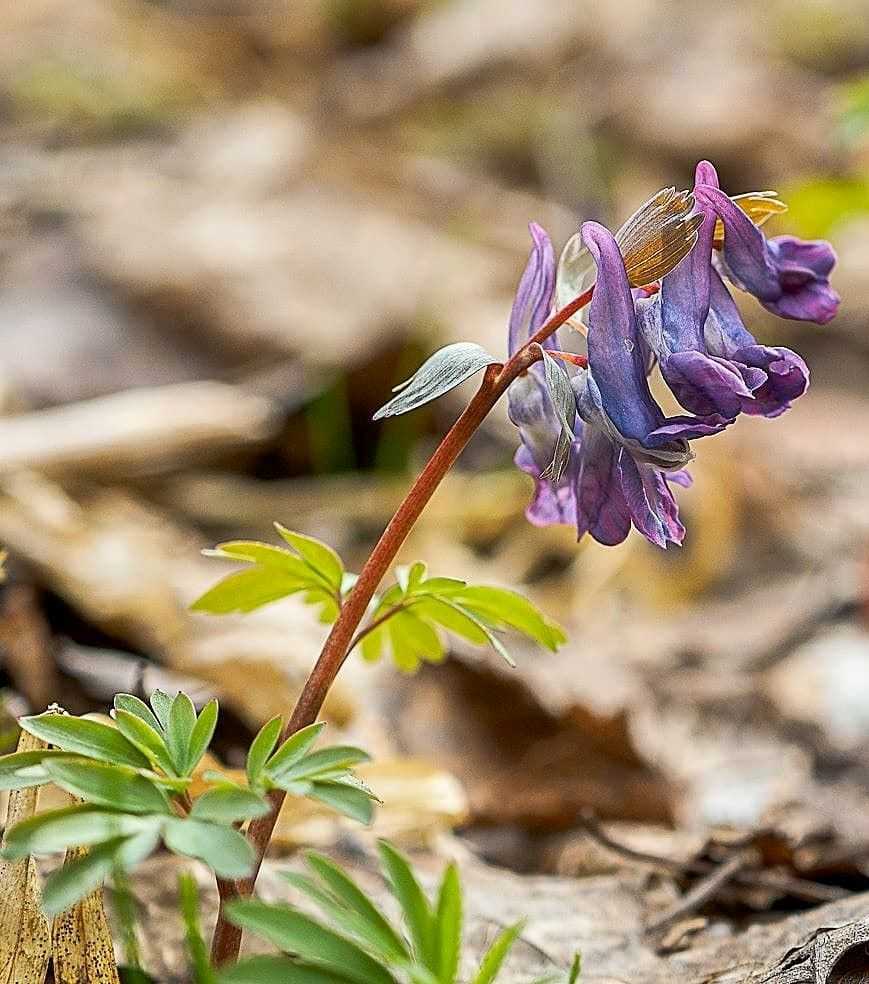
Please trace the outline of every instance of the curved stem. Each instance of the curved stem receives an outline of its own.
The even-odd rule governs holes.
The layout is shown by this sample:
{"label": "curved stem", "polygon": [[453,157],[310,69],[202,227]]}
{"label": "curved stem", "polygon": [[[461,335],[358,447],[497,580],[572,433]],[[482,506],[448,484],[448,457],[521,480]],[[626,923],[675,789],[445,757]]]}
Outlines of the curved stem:
{"label": "curved stem", "polygon": [[[316,720],[328,692],[348,653],[356,631],[376,590],[409,533],[440,483],[482,422],[512,382],[540,358],[539,343],[543,342],[590,300],[594,286],[552,316],[505,365],[490,365],[476,394],[444,437],[393,516],[367,560],[324,644],[319,657],[301,692],[291,716],[278,741],[283,741]],[[212,944],[212,962],[217,966],[237,959],[241,941],[241,930],[229,923],[226,917],[226,903],[237,897],[250,895],[286,795],[281,789],[269,792],[271,813],[252,821],[248,830],[248,838],[255,851],[255,865],[251,876],[239,882],[219,881],[220,907]]]}

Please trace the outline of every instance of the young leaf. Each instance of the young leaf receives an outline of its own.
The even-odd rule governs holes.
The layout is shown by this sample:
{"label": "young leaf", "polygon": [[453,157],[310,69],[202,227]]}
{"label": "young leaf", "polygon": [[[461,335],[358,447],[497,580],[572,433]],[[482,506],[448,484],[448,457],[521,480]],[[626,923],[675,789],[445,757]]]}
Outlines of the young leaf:
{"label": "young leaf", "polygon": [[559,625],[542,614],[527,598],[511,590],[488,586],[470,586],[454,597],[454,601],[484,620],[494,623],[496,627],[509,627],[555,652],[566,640],[566,635]]}
{"label": "young leaf", "polygon": [[274,759],[267,766],[269,777],[276,783],[284,783],[323,778],[332,778],[334,774],[346,771],[356,765],[370,760],[370,756],[361,749],[351,746],[332,746],[312,753],[289,764],[283,763],[277,768],[273,765]]}
{"label": "young leaf", "polygon": [[49,779],[43,763],[51,758],[68,757],[68,753],[62,751],[40,748],[29,751],[17,752],[0,757],[0,790],[24,789],[45,784]]}
{"label": "young leaf", "polygon": [[417,960],[430,970],[436,973],[438,961],[434,949],[434,921],[431,908],[408,861],[401,853],[385,840],[379,840],[378,845],[381,860],[389,881],[392,892],[401,906]]}
{"label": "young leaf", "polygon": [[192,611],[214,614],[245,614],[310,587],[310,580],[301,579],[267,567],[255,566],[228,575],[201,596],[190,606]]}
{"label": "young leaf", "polygon": [[356,914],[366,930],[366,938],[374,941],[381,952],[399,960],[407,960],[410,955],[406,945],[377,907],[371,902],[365,893],[346,872],[324,855],[310,851],[306,856],[307,863],[325,884],[330,892],[340,904]]}
{"label": "young leaf", "polygon": [[263,798],[244,788],[233,786],[226,786],[208,790],[195,800],[190,814],[191,818],[225,824],[231,824],[267,814],[270,806]]}
{"label": "young leaf", "polygon": [[175,696],[169,712],[166,730],[166,744],[173,762],[179,774],[186,775],[189,754],[191,749],[191,738],[197,719],[193,703],[186,694],[179,692]]}
{"label": "young leaf", "polygon": [[449,599],[434,596],[418,599],[414,604],[414,611],[418,617],[425,618],[439,625],[443,628],[465,639],[473,644],[483,646],[487,644],[489,640],[488,634],[478,621]]}
{"label": "young leaf", "polygon": [[253,848],[242,834],[233,828],[196,819],[171,818],[166,822],[163,835],[166,846],[174,852],[202,860],[211,867],[218,876],[224,878],[240,878],[250,874],[254,860]]}
{"label": "young leaf", "polygon": [[568,975],[567,984],[576,984],[580,976],[581,972],[582,961],[580,952],[576,952],[573,959]]}
{"label": "young leaf", "polygon": [[88,846],[112,839],[142,833],[148,830],[159,830],[165,817],[136,815],[121,813],[88,804],[80,804],[70,807],[41,814],[14,824],[8,831],[2,855],[9,859],[23,858],[29,854],[40,855],[52,854],[75,846]]}
{"label": "young leaf", "polygon": [[25,731],[65,751],[79,754],[97,760],[147,769],[150,765],[148,758],[115,728],[92,720],[49,712],[40,715],[22,718],[19,723]]}
{"label": "young leaf", "polygon": [[356,984],[396,984],[393,976],[355,943],[333,932],[315,920],[286,906],[267,904],[251,898],[229,903],[228,912],[231,921],[241,928],[253,931],[281,949],[324,970],[332,971]]}
{"label": "young leaf", "polygon": [[496,938],[482,960],[478,971],[473,980],[472,984],[491,984],[500,971],[504,961],[521,933],[525,922],[519,922],[503,930]]}
{"label": "young leaf", "polygon": [[198,890],[193,876],[187,871],[179,875],[179,903],[185,927],[185,933],[188,952],[190,956],[193,970],[193,979],[196,984],[216,984],[217,979],[211,965],[207,948],[200,928]]}
{"label": "young leaf", "polygon": [[133,695],[120,693],[115,695],[113,703],[115,710],[122,710],[139,718],[154,730],[159,733],[163,730],[160,722],[150,708],[139,698]]}
{"label": "young leaf", "polygon": [[301,729],[282,743],[278,750],[267,762],[266,771],[270,776],[279,775],[283,771],[291,767],[301,760],[316,741],[325,726],[325,722],[319,722]]}
{"label": "young leaf", "polygon": [[169,813],[168,803],[164,794],[152,783],[134,771],[126,768],[95,762],[67,758],[50,760],[46,766],[51,779],[63,789],[91,803],[134,814]]}
{"label": "young leaf", "polygon": [[162,735],[140,717],[121,708],[117,708],[114,712],[114,718],[119,731],[149,759],[152,765],[156,765],[170,776],[178,775]]}
{"label": "young leaf", "polygon": [[68,860],[47,878],[43,892],[43,906],[48,916],[56,916],[99,887],[109,875],[116,863],[117,850],[124,842],[126,838],[120,837],[98,844],[89,850],[81,849],[73,860]]}
{"label": "young leaf", "polygon": [[445,870],[440,887],[435,917],[435,952],[438,957],[437,973],[441,984],[453,984],[458,971],[461,946],[462,916],[462,895],[457,867],[453,862]]}
{"label": "young leaf", "polygon": [[200,713],[192,730],[189,741],[185,772],[184,774],[189,775],[200,761],[209,747],[216,728],[218,717],[218,703],[216,699],[211,699]]}
{"label": "young leaf", "polygon": [[308,797],[317,800],[364,825],[368,825],[372,822],[374,808],[371,794],[357,786],[336,781],[313,782],[310,789],[307,793]]}
{"label": "young leaf", "polygon": [[326,544],[314,538],[290,530],[279,523],[275,523],[276,530],[283,539],[298,552],[307,565],[323,579],[327,587],[337,592],[341,591],[344,572],[344,567],[340,557],[333,549]]}
{"label": "young leaf", "polygon": [[301,558],[287,549],[272,544],[255,541],[232,541],[219,544],[213,549],[204,551],[205,555],[249,562],[273,569],[301,581],[309,580],[310,572]]}
{"label": "young leaf", "polygon": [[280,716],[276,716],[264,725],[251,743],[246,760],[246,773],[248,782],[251,787],[257,786],[266,763],[274,750],[282,728],[282,720]]}
{"label": "young leaf", "polygon": [[161,729],[165,731],[168,726],[169,716],[174,699],[174,695],[171,695],[161,690],[157,689],[151,695],[150,702]]}
{"label": "young leaf", "polygon": [[458,342],[444,347],[437,351],[422,364],[412,377],[394,388],[397,394],[374,414],[374,420],[406,413],[438,398],[489,365],[498,364],[497,360],[476,343]]}
{"label": "young leaf", "polygon": [[234,965],[221,970],[217,980],[218,984],[350,984],[351,979],[331,970],[323,970],[300,964],[284,956],[256,956],[245,959]]}

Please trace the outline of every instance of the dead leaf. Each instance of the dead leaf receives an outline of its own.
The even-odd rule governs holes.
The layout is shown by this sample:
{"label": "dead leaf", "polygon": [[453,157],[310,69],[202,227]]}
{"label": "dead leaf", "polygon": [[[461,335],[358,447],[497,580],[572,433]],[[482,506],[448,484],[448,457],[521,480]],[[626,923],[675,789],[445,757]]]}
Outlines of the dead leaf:
{"label": "dead leaf", "polygon": [[[34,860],[29,857],[18,861],[0,861],[0,983],[5,984],[43,984],[51,950],[51,934],[48,922],[40,907],[40,894]],[[5,830],[35,814],[39,787],[10,792]],[[17,748],[19,752],[32,751],[48,747],[45,743],[22,731]],[[5,847],[6,837],[4,832],[3,843]]]}
{"label": "dead leaf", "polygon": [[[101,887],[56,917],[52,927],[52,949],[55,984],[119,984],[119,979],[112,940],[104,907],[103,893]],[[64,863],[68,863],[87,855],[85,847],[67,850]]]}

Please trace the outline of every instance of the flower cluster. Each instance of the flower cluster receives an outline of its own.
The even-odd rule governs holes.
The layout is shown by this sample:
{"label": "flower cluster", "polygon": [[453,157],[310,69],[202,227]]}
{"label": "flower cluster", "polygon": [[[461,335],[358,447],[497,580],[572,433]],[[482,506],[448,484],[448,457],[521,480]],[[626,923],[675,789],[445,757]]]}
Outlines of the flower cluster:
{"label": "flower cluster", "polygon": [[[580,336],[565,329],[543,342],[544,359],[513,383],[508,393],[510,417],[522,436],[515,463],[535,479],[535,491],[526,516],[536,525],[575,524],[579,538],[588,533],[601,544],[622,543],[633,525],[654,544],[682,543],[684,531],[669,483],[691,484],[684,467],[692,458],[690,441],[720,432],[743,413],[775,418],[806,390],[810,373],[801,357],[787,348],[759,345],[743,323],[726,283],[754,295],[766,309],[784,318],[826,323],[835,315],[839,300],[828,281],[836,256],[827,242],[807,242],[788,236],[766,239],[759,225],[785,207],[770,191],[730,198],[721,190],[714,166],[703,161],[697,166],[693,193],[662,192],[645,205],[615,235],[597,223],[587,222],[565,249],[557,275],[553,247],[544,230],[532,223],[533,249],[514,302],[508,333],[511,356],[547,322],[555,297],[576,296],[590,283],[589,272],[596,268],[596,281],[586,319],[587,353],[581,360],[560,351]],[[651,393],[648,376],[655,365],[686,414],[667,417]],[[561,369],[574,396],[567,420],[551,388],[553,354],[569,368]]]}

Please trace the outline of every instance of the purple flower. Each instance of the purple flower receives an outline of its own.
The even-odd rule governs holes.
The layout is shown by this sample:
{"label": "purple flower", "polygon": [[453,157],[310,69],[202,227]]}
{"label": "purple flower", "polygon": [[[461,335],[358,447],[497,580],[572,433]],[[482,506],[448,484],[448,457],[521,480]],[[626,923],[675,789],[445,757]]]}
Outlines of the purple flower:
{"label": "purple flower", "polygon": [[840,297],[830,286],[828,277],[837,259],[832,248],[826,241],[804,241],[787,235],[767,240],[761,231],[738,204],[721,191],[716,171],[709,162],[701,162],[697,169],[694,193],[697,203],[714,211],[724,224],[723,260],[722,267],[726,275],[735,285],[752,294],[768,309],[781,317],[825,324],[836,315]]}
{"label": "purple flower", "polygon": [[688,441],[719,432],[730,422],[716,413],[703,417],[666,417],[649,390],[644,350],[638,330],[635,305],[619,246],[609,230],[591,221],[582,226],[583,239],[597,264],[597,281],[588,316],[588,370],[572,378],[578,412],[584,424],[582,438],[575,450],[576,525],[580,538],[586,531],[603,544],[616,544],[625,539],[632,524],[653,543],[665,548],[668,542],[681,543],[684,532],[667,478],[682,484],[688,479],[682,469],[693,456]]}
{"label": "purple flower", "polygon": [[[575,514],[574,488],[570,478],[570,465],[556,484],[544,477],[554,457],[561,426],[546,385],[541,367],[534,364],[527,373],[515,380],[508,391],[508,412],[511,420],[519,429],[521,444],[514,458],[516,465],[534,478],[535,492],[525,514],[528,520],[538,526],[573,522]],[[510,317],[508,349],[511,356],[544,324],[550,311],[555,283],[555,257],[549,236],[538,224],[531,223],[529,227],[533,242],[531,253],[517,291]],[[554,336],[544,343],[544,347],[553,348],[556,344]]]}
{"label": "purple flower", "polygon": [[[731,419],[742,413],[772,417],[782,414],[808,387],[809,371],[802,358],[788,348],[760,346],[744,326],[738,310],[713,262],[716,211],[699,194],[718,182],[713,166],[703,161],[697,168],[695,191],[703,221],[698,231],[698,242],[691,254],[662,281],[660,295],[639,305],[642,333],[657,357],[663,377],[681,405],[699,415],[718,414]],[[736,204],[732,206],[763,241],[762,233]],[[725,246],[732,232],[725,222]]]}

